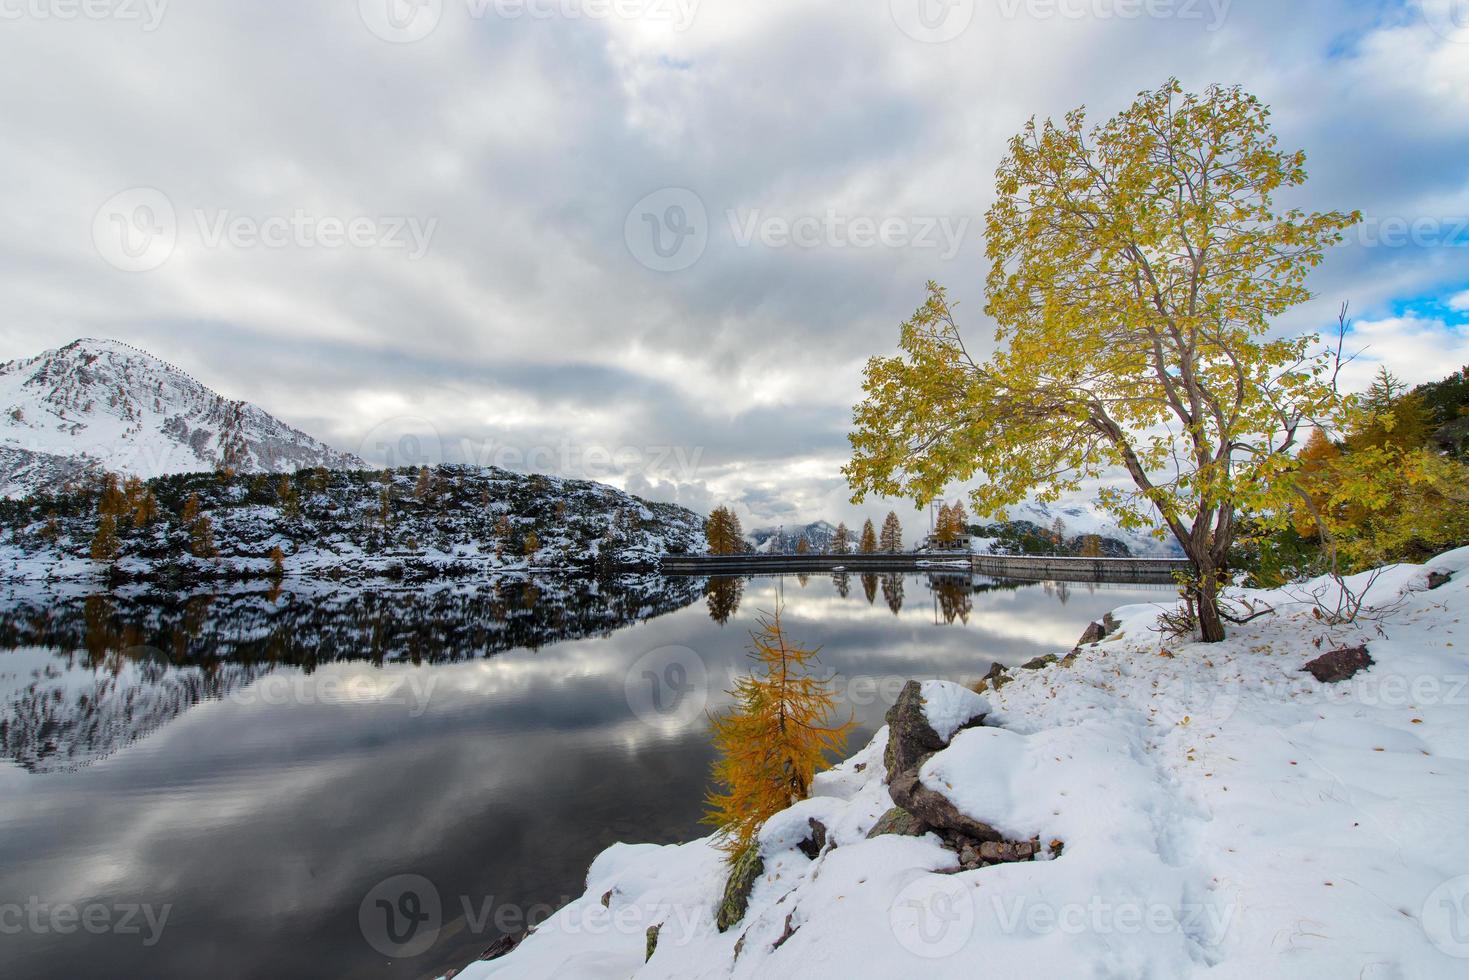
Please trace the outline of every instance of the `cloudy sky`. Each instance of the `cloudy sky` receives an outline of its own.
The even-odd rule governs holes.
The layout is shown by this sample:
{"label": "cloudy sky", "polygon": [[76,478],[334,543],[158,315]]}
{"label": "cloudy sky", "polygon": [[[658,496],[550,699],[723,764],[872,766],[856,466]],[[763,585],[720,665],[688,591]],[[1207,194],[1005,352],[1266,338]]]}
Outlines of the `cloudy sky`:
{"label": "cloudy sky", "polygon": [[1309,152],[1309,206],[1361,210],[1367,220],[1315,275],[1316,300],[1294,312],[1281,330],[1322,328],[1348,299],[1356,316],[1359,381],[1382,359],[1412,382],[1438,377],[1469,361],[1469,17],[1467,0],[1284,3],[1274,0],[223,0],[0,0],[0,298],[0,360],[35,353],[85,335],[132,342],[334,444],[378,461],[417,445],[425,456],[588,475],[698,508],[731,501],[754,523],[854,516],[838,471],[865,358],[895,348],[897,324],[922,300],[925,279],[942,280],[961,302],[972,337],[991,337],[982,315],[983,217],[1004,143],[1032,114],[1058,115],[1083,102],[1098,120],[1173,74],[1190,87],[1239,82],[1271,104],[1281,140]]}

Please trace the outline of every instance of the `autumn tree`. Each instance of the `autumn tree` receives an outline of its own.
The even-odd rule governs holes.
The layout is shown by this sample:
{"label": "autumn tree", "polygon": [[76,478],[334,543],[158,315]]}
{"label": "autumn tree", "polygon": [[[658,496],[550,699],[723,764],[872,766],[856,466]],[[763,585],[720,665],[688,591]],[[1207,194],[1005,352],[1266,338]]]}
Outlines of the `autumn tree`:
{"label": "autumn tree", "polygon": [[895,512],[891,510],[884,520],[879,541],[880,550],[893,555],[902,551],[902,530],[900,522]]}
{"label": "autumn tree", "polygon": [[189,536],[190,553],[199,558],[213,558],[217,553],[212,530],[212,524],[208,516],[201,513],[201,505],[197,493],[191,493],[186,500],[181,513],[181,520]]}
{"label": "autumn tree", "polygon": [[98,500],[97,511],[100,516],[111,516],[115,518],[124,515],[129,510],[127,499],[119,482],[117,474],[108,473],[103,476],[101,489]]}
{"label": "autumn tree", "polygon": [[283,515],[289,520],[293,521],[300,516],[300,502],[299,497],[288,475],[282,474],[276,488],[276,496]]}
{"label": "autumn tree", "polygon": [[1083,536],[1080,553],[1082,557],[1093,558],[1097,558],[1102,557],[1101,539],[1099,535],[1095,534],[1088,534]]}
{"label": "autumn tree", "polygon": [[137,476],[130,476],[123,483],[124,508],[134,528],[142,528],[156,520],[158,515],[158,504],[152,489]]}
{"label": "autumn tree", "polygon": [[436,482],[432,471],[429,466],[425,465],[420,468],[415,486],[414,495],[416,500],[421,504],[427,505],[433,501],[437,493]]}
{"label": "autumn tree", "polygon": [[730,555],[739,554],[744,551],[743,531],[739,519],[731,509],[725,506],[714,508],[706,522],[705,529],[710,555]]}
{"label": "autumn tree", "polygon": [[534,556],[541,546],[540,541],[534,530],[529,530],[523,539],[522,550],[525,557],[530,558]]}
{"label": "autumn tree", "polygon": [[863,554],[871,554],[876,553],[878,546],[877,536],[872,521],[868,518],[864,524],[859,543],[859,552]]}
{"label": "autumn tree", "polygon": [[112,514],[104,514],[99,519],[96,531],[90,545],[90,557],[97,561],[111,563],[117,559],[120,549],[120,543],[117,531],[117,518]]}
{"label": "autumn tree", "polygon": [[952,542],[954,536],[948,503],[945,502],[939,508],[934,525],[934,537],[941,544],[948,544]]}
{"label": "autumn tree", "polygon": [[1304,153],[1280,150],[1264,105],[1237,87],[1214,87],[1189,95],[1172,79],[1089,133],[1080,108],[1058,122],[1031,120],[1012,141],[996,175],[997,199],[987,213],[986,312],[997,322],[997,351],[978,362],[966,344],[944,287],[930,282],[927,301],[901,328],[901,356],[872,358],[865,371],[866,400],[854,410],[853,457],[845,471],[858,501],[870,493],[931,501],[946,486],[984,476],[970,498],[981,515],[997,514],[1029,498],[1052,503],[1084,482],[1124,470],[1132,487],[1104,490],[1098,501],[1128,529],[1164,525],[1194,566],[1186,589],[1206,642],[1225,638],[1219,600],[1241,509],[1270,510],[1282,506],[1296,438],[1337,408],[1334,354],[1313,337],[1269,338],[1270,321],[1309,297],[1304,278],[1358,215],[1280,210],[1274,198],[1305,183]]}
{"label": "autumn tree", "polygon": [[733,862],[753,844],[759,828],[771,816],[808,796],[815,771],[829,753],[839,753],[854,722],[834,723],[836,696],[828,682],[814,675],[819,650],[797,647],[784,634],[779,605],[773,614],[760,616],[751,635],[754,670],[734,682],[732,710],[710,719],[717,755],[712,774],[717,787],[707,797],[709,812],[703,821],[717,828],[719,844]]}
{"label": "autumn tree", "polygon": [[1300,452],[1294,478],[1295,497],[1289,519],[1295,532],[1320,546],[1326,572],[1346,574],[1397,561],[1422,561],[1442,551],[1469,543],[1469,467],[1426,446],[1427,426],[1418,426],[1419,396],[1405,390],[1385,371],[1351,414],[1345,437],[1338,446],[1317,429]]}
{"label": "autumn tree", "polygon": [[848,527],[843,523],[839,523],[833,535],[831,542],[831,553],[837,555],[848,555],[851,550],[851,536]]}
{"label": "autumn tree", "polygon": [[284,576],[284,551],[277,545],[272,548],[269,557],[271,564],[271,570],[272,578],[278,581]]}

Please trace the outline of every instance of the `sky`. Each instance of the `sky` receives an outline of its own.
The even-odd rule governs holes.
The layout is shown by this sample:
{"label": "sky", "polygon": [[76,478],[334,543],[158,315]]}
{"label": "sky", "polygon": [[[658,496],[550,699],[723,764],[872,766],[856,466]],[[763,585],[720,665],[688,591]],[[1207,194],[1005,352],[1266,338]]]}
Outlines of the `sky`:
{"label": "sky", "polygon": [[80,337],[113,337],[147,349],[230,397],[245,398],[333,445],[378,463],[477,462],[595,478],[700,510],[728,502],[752,525],[880,515],[889,502],[852,507],[840,470],[866,358],[895,351],[898,325],[922,302],[929,278],[949,286],[972,346],[984,350],[995,328],[983,315],[984,217],[1005,143],[1032,115],[1056,117],[1083,103],[1098,122],[1173,75],[1189,88],[1238,83],[1271,105],[1277,135],[1309,155],[1305,207],[1362,211],[1365,220],[1312,276],[1313,299],[1279,321],[1282,333],[1324,329],[1350,301],[1358,387],[1384,362],[1408,382],[1431,380],[1469,362],[1469,0],[1283,3],[1274,0],[559,0],[0,0],[0,360],[34,354]]}

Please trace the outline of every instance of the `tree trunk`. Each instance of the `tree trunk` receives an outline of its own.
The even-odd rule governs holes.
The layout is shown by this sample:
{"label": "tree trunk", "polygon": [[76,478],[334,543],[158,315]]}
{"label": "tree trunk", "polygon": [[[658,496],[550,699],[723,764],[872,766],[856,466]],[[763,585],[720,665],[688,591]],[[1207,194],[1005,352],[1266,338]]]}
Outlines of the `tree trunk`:
{"label": "tree trunk", "polygon": [[1226,638],[1224,623],[1219,610],[1220,573],[1211,567],[1206,568],[1196,560],[1195,565],[1197,580],[1189,589],[1196,606],[1202,642],[1208,643],[1219,642]]}

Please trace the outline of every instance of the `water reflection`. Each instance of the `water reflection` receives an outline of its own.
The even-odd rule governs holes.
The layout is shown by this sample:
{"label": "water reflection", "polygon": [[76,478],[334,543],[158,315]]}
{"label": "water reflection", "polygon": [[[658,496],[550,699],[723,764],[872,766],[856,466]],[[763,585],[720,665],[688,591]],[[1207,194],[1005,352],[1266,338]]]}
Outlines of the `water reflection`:
{"label": "water reflection", "polygon": [[[670,842],[697,837],[711,752],[703,712],[659,718],[631,696],[651,654],[675,650],[714,712],[746,663],[747,632],[757,611],[784,600],[784,623],[794,640],[822,648],[821,662],[859,723],[852,745],[868,739],[906,678],[978,679],[995,659],[1012,664],[1069,646],[1089,620],[1122,603],[1168,598],[1167,588],[1074,589],[1064,607],[1054,591],[973,576],[862,575],[861,589],[842,573],[798,578],[543,580],[413,590],[286,589],[209,595],[14,593],[0,600],[0,832],[0,900],[171,904],[164,939],[152,948],[123,935],[25,933],[0,943],[0,975],[194,977],[432,976],[476,956],[500,935],[493,920],[465,914],[462,904],[550,908],[581,891],[590,859],[616,840]],[[358,906],[379,881],[405,872],[428,877],[445,901],[445,928],[427,954],[388,962],[365,941],[358,924]]]}

